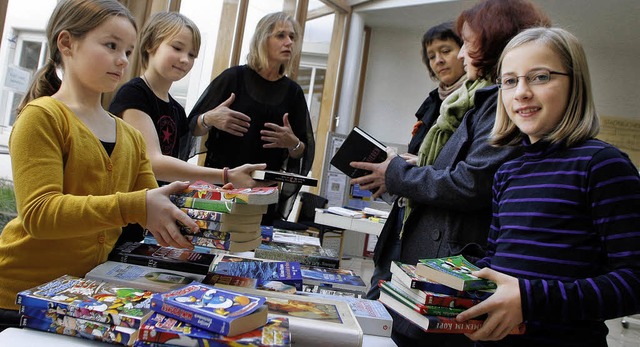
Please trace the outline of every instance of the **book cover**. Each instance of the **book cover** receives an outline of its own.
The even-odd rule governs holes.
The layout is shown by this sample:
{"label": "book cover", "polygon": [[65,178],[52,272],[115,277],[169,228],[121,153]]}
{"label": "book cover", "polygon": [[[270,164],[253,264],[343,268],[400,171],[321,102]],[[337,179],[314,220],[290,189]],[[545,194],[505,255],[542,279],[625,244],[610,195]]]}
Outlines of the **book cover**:
{"label": "book cover", "polygon": [[293,244],[306,245],[321,246],[320,239],[314,236],[303,235],[278,231],[273,231],[272,242],[279,243],[288,243]]}
{"label": "book cover", "polygon": [[291,334],[289,328],[289,323],[286,318],[278,317],[273,317],[268,319],[267,324],[254,330],[231,337],[207,331],[167,316],[155,312],[140,329],[139,340],[145,342],[166,344],[175,346],[196,347],[205,347],[222,345],[226,346],[287,347],[291,346]]}
{"label": "book cover", "polygon": [[190,184],[179,196],[191,197],[200,199],[221,201],[232,202],[241,204],[266,205],[277,203],[279,195],[278,187],[262,187],[244,188],[224,189],[220,187],[201,180]]}
{"label": "book cover", "polygon": [[248,295],[195,282],[185,286],[168,292],[152,294],[151,303],[152,310],[200,328],[223,335],[233,336],[253,330],[266,324],[267,318],[267,311],[264,305],[266,298],[256,295]]}
{"label": "book cover", "polygon": [[51,312],[108,324],[132,328],[138,328],[145,319],[149,317],[151,313],[148,300],[152,293],[138,288],[123,287],[105,282],[65,275],[38,286],[18,293],[16,302],[24,312],[27,308],[46,309]]}
{"label": "book cover", "polygon": [[364,298],[367,294],[363,291],[329,287],[320,285],[309,285],[303,283],[302,288],[302,292],[314,293],[326,295],[337,296],[345,296],[357,298]]}
{"label": "book cover", "polygon": [[[205,247],[194,245],[193,253],[194,252],[205,254],[212,254],[216,255],[222,253],[228,253],[229,251],[222,250],[213,248]],[[156,239],[151,235],[145,235],[144,240],[143,238],[142,243],[146,244],[159,246],[159,245]]]}
{"label": "book cover", "polygon": [[269,243],[264,243],[255,249],[255,257],[260,258],[284,261],[295,261],[305,265],[326,267],[333,268],[339,268],[339,264],[340,260],[337,255],[333,250],[311,245],[283,244],[271,242]]}
{"label": "book cover", "polygon": [[342,269],[326,268],[314,266],[302,265],[301,268],[303,283],[314,285],[323,285],[331,287],[356,290],[366,290],[366,285],[360,276],[356,275],[353,271]]}
{"label": "book cover", "polygon": [[276,171],[268,170],[256,170],[252,172],[252,178],[256,180],[267,181],[275,181],[295,184],[311,186],[316,187],[318,182],[317,179],[308,177],[293,173],[287,172]]}
{"label": "book cover", "polygon": [[347,303],[339,300],[285,293],[259,290],[247,288],[238,288],[238,291],[250,295],[265,295],[270,317],[283,317],[288,318],[292,337],[292,344],[298,346],[317,346],[320,341],[323,346],[342,347],[351,347],[362,346],[363,333],[355,316]]}
{"label": "book cover", "polygon": [[212,200],[178,195],[170,195],[169,198],[177,207],[203,210],[233,214],[244,215],[248,215],[263,214],[267,212],[268,205],[245,204],[227,201]]}
{"label": "book cover", "polygon": [[392,281],[400,283],[411,289],[412,292],[426,300],[427,297],[425,292],[433,292],[452,296],[476,299],[480,298],[477,293],[473,291],[466,292],[454,289],[442,284],[435,282],[416,274],[416,268],[414,265],[406,264],[396,261],[392,261],[390,271],[392,274]]}
{"label": "book cover", "polygon": [[117,326],[106,323],[101,323],[80,318],[77,318],[51,312],[45,309],[29,309],[27,314],[22,315],[20,321],[21,326],[43,331],[64,335],[79,337],[85,339],[129,346],[132,346],[138,335],[138,329]]}
{"label": "book cover", "polygon": [[223,212],[218,212],[206,210],[182,207],[181,210],[191,218],[197,220],[202,220],[233,224],[235,223],[240,224],[247,223],[251,224],[255,223],[259,224],[266,209],[259,207],[260,211],[259,213],[251,214],[231,214]]}
{"label": "book cover", "polygon": [[245,242],[227,241],[215,238],[211,238],[199,236],[191,235],[183,235],[187,240],[194,245],[228,251],[233,252],[242,252],[254,250],[257,247],[262,243],[262,239],[260,235],[257,236],[253,239]]}
{"label": "book cover", "polygon": [[[447,317],[423,315],[413,310],[402,303],[396,300],[386,292],[381,291],[379,301],[383,303],[387,308],[394,311],[425,331],[431,333],[448,333],[453,334],[472,333],[481,327],[484,322],[481,320],[473,319],[463,323],[458,323],[454,317]],[[512,334],[523,334],[525,331],[525,324],[520,324],[509,333]]]}
{"label": "book cover", "polygon": [[304,292],[303,295],[308,295],[327,298],[346,302],[349,306],[354,314],[364,334],[387,337],[391,336],[393,321],[391,316],[383,304],[378,301],[361,298],[355,298],[347,296],[335,296],[312,293]]}
{"label": "book cover", "polygon": [[416,274],[458,290],[462,291],[496,289],[496,284],[490,281],[472,275],[471,272],[480,269],[468,261],[461,255],[447,257],[430,259],[420,259],[416,267]]}
{"label": "book cover", "polygon": [[414,301],[391,282],[381,281],[380,286],[381,290],[393,297],[393,298],[419,313],[425,315],[454,317],[465,310],[465,308],[452,308],[444,306],[427,305]]}
{"label": "book cover", "polygon": [[255,261],[244,261],[236,262],[224,261],[216,264],[212,272],[218,274],[241,277],[252,278],[256,279],[258,287],[264,286],[267,282],[276,281],[294,286],[297,290],[301,290],[303,280],[300,263],[296,262],[274,261],[275,262]]}
{"label": "book cover", "polygon": [[273,240],[274,228],[273,226],[260,225],[261,232],[262,242],[270,242]]}
{"label": "book cover", "polygon": [[260,227],[257,224],[252,231],[216,231],[205,229],[201,229],[197,232],[193,232],[189,230],[184,229],[180,230],[183,235],[190,235],[198,237],[218,239],[223,241],[244,242],[252,241],[257,238],[262,238]]}
{"label": "book cover", "polygon": [[202,281],[205,276],[203,275],[173,270],[161,269],[137,265],[111,261],[108,261],[95,267],[85,275],[85,278],[103,281],[123,286],[131,286],[155,292],[162,292],[171,290],[185,285],[195,281]]}
{"label": "book cover", "polygon": [[363,176],[370,172],[354,168],[349,165],[352,161],[364,162],[379,163],[384,161],[387,157],[386,146],[358,127],[354,127],[352,131],[347,136],[345,140],[332,158],[329,163],[351,178],[355,178]]}
{"label": "book cover", "polygon": [[205,275],[209,272],[212,263],[216,256],[212,254],[191,251],[184,249],[180,249],[150,244],[133,242],[128,242],[116,248],[109,254],[108,260],[158,268],[188,272]]}

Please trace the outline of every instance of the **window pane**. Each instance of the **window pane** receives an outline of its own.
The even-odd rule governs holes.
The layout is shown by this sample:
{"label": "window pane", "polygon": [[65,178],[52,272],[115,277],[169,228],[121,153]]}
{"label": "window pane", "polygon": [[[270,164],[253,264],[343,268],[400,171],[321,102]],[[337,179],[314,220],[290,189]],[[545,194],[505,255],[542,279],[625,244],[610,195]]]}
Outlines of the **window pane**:
{"label": "window pane", "polygon": [[42,46],[42,42],[24,41],[23,44],[19,61],[19,66],[34,70],[37,70],[40,59],[40,54]]}
{"label": "window pane", "polygon": [[246,64],[246,57],[249,52],[250,44],[257,24],[261,18],[270,13],[281,11],[283,10],[283,0],[251,0],[248,6],[241,52],[239,59],[240,65]]}

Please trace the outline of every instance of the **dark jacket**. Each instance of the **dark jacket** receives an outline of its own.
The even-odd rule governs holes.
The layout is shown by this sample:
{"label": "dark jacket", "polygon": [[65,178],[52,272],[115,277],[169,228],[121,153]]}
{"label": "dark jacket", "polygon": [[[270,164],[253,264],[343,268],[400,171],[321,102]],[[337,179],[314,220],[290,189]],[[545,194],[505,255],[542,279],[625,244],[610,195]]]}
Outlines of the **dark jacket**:
{"label": "dark jacket", "polygon": [[[419,259],[441,257],[458,254],[462,254],[472,261],[484,255],[491,218],[491,186],[494,173],[503,162],[516,156],[519,152],[517,148],[507,147],[497,148],[490,145],[488,141],[495,118],[498,90],[496,85],[476,91],[474,103],[475,107],[466,113],[459,128],[453,134],[431,166],[418,167],[408,164],[401,157],[393,158],[386,171],[386,187],[390,193],[409,198],[414,203],[412,212],[405,224],[405,229],[401,242],[401,254],[400,261],[415,265]],[[418,336],[422,332],[406,320],[396,319],[394,323],[394,330],[409,336]]]}

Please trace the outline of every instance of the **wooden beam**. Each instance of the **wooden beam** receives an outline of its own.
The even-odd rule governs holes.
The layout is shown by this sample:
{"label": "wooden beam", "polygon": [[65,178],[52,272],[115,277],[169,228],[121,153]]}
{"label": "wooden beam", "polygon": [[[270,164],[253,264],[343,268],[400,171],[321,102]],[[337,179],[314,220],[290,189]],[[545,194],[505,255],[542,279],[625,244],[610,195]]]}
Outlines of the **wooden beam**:
{"label": "wooden beam", "polygon": [[236,24],[231,57],[231,66],[239,65],[242,46],[243,42],[247,16],[249,0],[240,0],[239,9],[237,16]]}
{"label": "wooden beam", "polygon": [[333,32],[328,56],[326,72],[320,111],[316,133],[316,144],[314,162],[312,168],[312,177],[319,178],[320,184],[316,187],[312,187],[310,191],[317,194],[322,181],[325,177],[320,177],[325,159],[324,154],[327,143],[327,136],[329,132],[334,131],[335,127],[335,110],[339,102],[339,95],[341,91],[340,82],[341,84],[342,67],[344,59],[346,41],[348,37],[349,24],[351,15],[343,13],[335,13]]}
{"label": "wooden beam", "polygon": [[351,6],[347,4],[344,0],[319,0],[323,3],[337,12],[346,13],[350,13],[351,11]]}
{"label": "wooden beam", "polygon": [[[0,1],[0,38],[3,37],[3,30],[5,25],[6,17],[7,13],[8,1]],[[2,40],[0,40],[0,47],[2,44]]]}
{"label": "wooden beam", "polygon": [[366,81],[366,74],[368,62],[369,50],[371,38],[372,29],[366,25],[364,28],[364,42],[362,52],[362,60],[358,88],[356,96],[356,107],[354,113],[354,125],[359,125],[360,116],[361,116],[363,94],[365,81]]}
{"label": "wooden beam", "polygon": [[323,17],[324,16],[329,15],[334,13],[334,11],[331,7],[323,6],[307,12],[307,20],[311,20]]}

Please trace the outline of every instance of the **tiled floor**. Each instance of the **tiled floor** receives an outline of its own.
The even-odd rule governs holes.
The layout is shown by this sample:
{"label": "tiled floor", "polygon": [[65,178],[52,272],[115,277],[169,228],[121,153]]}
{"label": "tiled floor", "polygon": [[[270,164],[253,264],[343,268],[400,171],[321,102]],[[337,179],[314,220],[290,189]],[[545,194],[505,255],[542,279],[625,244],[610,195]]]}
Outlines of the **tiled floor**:
{"label": "tiled floor", "polygon": [[[608,337],[608,341],[609,347],[640,347],[640,315],[638,324],[631,323],[628,328],[622,328],[621,319],[614,319],[606,322],[610,331]],[[369,285],[371,276],[373,272],[373,262],[371,258],[355,257],[348,258],[344,258],[341,263],[342,268],[350,269],[354,271],[362,277],[365,283]]]}

